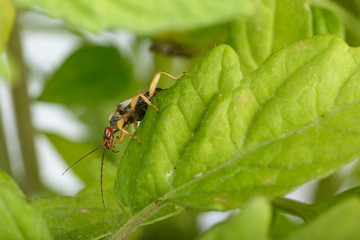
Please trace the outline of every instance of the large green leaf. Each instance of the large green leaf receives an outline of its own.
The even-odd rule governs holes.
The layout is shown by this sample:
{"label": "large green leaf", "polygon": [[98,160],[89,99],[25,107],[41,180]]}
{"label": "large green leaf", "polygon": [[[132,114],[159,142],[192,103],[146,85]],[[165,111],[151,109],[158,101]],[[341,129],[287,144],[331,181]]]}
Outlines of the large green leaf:
{"label": "large green leaf", "polygon": [[273,0],[262,0],[253,16],[248,19],[236,21],[230,24],[229,39],[229,43],[235,50],[238,54],[240,59],[242,72],[246,75],[250,73],[254,70],[272,53],[276,50],[297,41],[311,36],[312,32],[311,13],[308,0],[300,0],[296,1],[290,0],[283,0],[279,1]]}
{"label": "large green leaf", "polygon": [[251,239],[256,240],[267,239],[271,223],[271,208],[269,203],[265,199],[261,198],[255,198],[249,202],[243,207],[242,212],[232,217],[226,221],[222,223],[215,226],[203,235],[197,239],[199,240],[222,240],[245,239]]}
{"label": "large green leaf", "polygon": [[203,0],[199,1],[183,0],[170,1],[164,0],[133,1],[129,0],[114,1],[106,0],[99,0],[90,2],[83,0],[72,1],[22,0],[13,0],[18,7],[24,7],[39,6],[51,16],[61,18],[71,25],[75,27],[97,32],[103,29],[124,28],[133,32],[141,34],[152,34],[164,31],[173,30],[188,30],[228,21],[236,17],[245,17],[251,15],[256,5],[257,1],[251,0],[241,0],[209,1]]}
{"label": "large green leaf", "polygon": [[320,35],[310,39],[304,40],[278,51],[252,74],[242,80],[238,58],[234,51],[225,45],[216,47],[189,71],[189,77],[184,77],[173,87],[157,96],[153,102],[159,106],[160,112],[150,109],[136,134],[143,141],[139,146],[134,140],[130,141],[119,166],[115,186],[115,195],[119,204],[124,211],[124,224],[114,236],[130,234],[130,228],[135,226],[162,207],[173,203],[201,209],[227,210],[238,207],[241,203],[257,194],[273,197],[280,196],[308,181],[324,177],[359,156],[360,132],[360,103],[360,50],[350,48],[339,38],[328,35]]}
{"label": "large green leaf", "polygon": [[22,240],[26,239],[31,240],[40,240],[51,239],[50,232],[40,214],[30,205],[25,197],[14,181],[0,169],[0,239]]}

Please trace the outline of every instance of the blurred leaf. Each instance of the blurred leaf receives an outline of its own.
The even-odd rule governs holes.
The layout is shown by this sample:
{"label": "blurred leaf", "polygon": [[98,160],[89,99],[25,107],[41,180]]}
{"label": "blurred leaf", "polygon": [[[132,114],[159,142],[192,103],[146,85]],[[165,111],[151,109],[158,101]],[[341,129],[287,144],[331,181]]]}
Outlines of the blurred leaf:
{"label": "blurred leaf", "polygon": [[[48,81],[42,94],[40,100],[59,103],[71,106],[77,105],[96,106],[100,106],[110,100],[114,99],[114,96],[120,96],[128,92],[132,85],[132,68],[127,61],[119,53],[115,47],[91,46],[83,46],[72,54],[54,74]],[[113,104],[115,108],[118,102]]]}
{"label": "blurred leaf", "polygon": [[25,239],[33,240],[40,239],[51,239],[49,231],[44,221],[39,214],[29,203],[21,191],[13,180],[0,169],[0,239],[12,239],[10,240]]}
{"label": "blurred leaf", "polygon": [[359,186],[347,190],[336,195],[330,198],[318,203],[314,204],[311,205],[313,211],[318,213],[319,214],[320,214],[328,210],[335,205],[338,204],[346,199],[352,198],[355,196],[360,197],[360,186]]}
{"label": "blurred leaf", "polygon": [[[350,12],[359,19],[360,17],[360,0],[332,0],[339,4],[348,11]],[[346,39],[350,46],[360,46],[360,34],[353,33],[353,31],[351,30],[347,30],[346,33]]]}
{"label": "blurred leaf", "polygon": [[351,240],[360,238],[360,230],[358,224],[360,221],[360,202],[358,198],[354,198],[343,202],[337,205],[324,214],[305,225],[297,231],[293,233],[294,234],[286,239],[322,239],[326,240],[337,239],[347,239]]}
{"label": "blurred leaf", "polygon": [[15,18],[15,10],[13,6],[9,0],[0,0],[0,77],[5,75],[5,79],[9,79],[9,74],[8,70],[6,66],[5,59],[5,58],[1,56],[3,55],[3,51],[6,49],[7,43],[10,37]]}
{"label": "blurred leaf", "polygon": [[313,6],[312,5],[311,10],[313,17],[313,27],[314,35],[328,33],[339,36],[343,39],[345,39],[345,30],[340,20],[335,13],[331,11],[326,9]]}
{"label": "blurred leaf", "polygon": [[120,163],[115,184],[115,196],[125,215],[123,227],[119,228],[113,238],[129,230],[129,226],[142,221],[166,204],[174,203],[203,210],[224,210],[236,208],[243,202],[256,195],[260,194],[270,197],[281,196],[306,182],[326,176],[359,156],[360,132],[360,79],[360,49],[349,48],[341,39],[328,35],[319,35],[287,47],[275,53],[255,72],[242,80],[238,58],[231,48],[224,46],[217,47],[212,50],[189,71],[189,77],[185,77],[168,90],[161,93],[154,99],[154,104],[158,105],[160,112],[149,109],[141,125],[135,133],[143,141],[139,146],[132,138]]}
{"label": "blurred leaf", "polygon": [[299,228],[300,226],[301,225],[296,223],[292,220],[291,220],[283,214],[279,213],[279,211],[273,211],[274,215],[271,230],[271,235],[268,239],[282,239],[289,235]]}
{"label": "blurred leaf", "polygon": [[228,23],[192,30],[184,32],[168,32],[159,35],[155,37],[155,44],[151,48],[151,49],[164,54],[172,56],[192,56],[197,55],[210,49],[216,44],[220,43],[224,41],[227,35],[227,29]]}
{"label": "blurred leaf", "polygon": [[55,240],[56,239],[99,239],[110,234],[121,221],[122,213],[118,207],[114,197],[113,188],[113,183],[115,175],[115,169],[109,162],[104,162],[104,175],[103,179],[104,193],[104,197],[107,209],[103,209],[101,201],[100,184],[100,161],[89,161],[88,165],[98,173],[95,182],[88,186],[75,197],[59,197],[38,198],[32,204],[39,210],[46,221]]}
{"label": "blurred leaf", "polygon": [[176,216],[154,224],[142,228],[142,232],[141,236],[135,239],[142,240],[169,240],[167,239],[175,240],[194,239],[198,234],[197,224],[196,219],[196,215],[190,211],[186,211]]}
{"label": "blurred leaf", "polygon": [[241,212],[231,217],[226,221],[217,225],[212,228],[207,232],[197,239],[200,240],[222,240],[245,239],[259,240],[262,239],[268,239],[268,235],[271,223],[271,209],[270,205],[266,199],[262,198],[255,198],[246,204]]}
{"label": "blurred leaf", "polygon": [[325,178],[320,180],[317,184],[314,194],[313,198],[314,202],[317,202],[325,200],[331,197],[336,193],[337,193],[344,183],[348,178],[348,176],[347,176],[338,171]]}
{"label": "blurred leaf", "polygon": [[8,0],[0,0],[0,56],[6,47],[8,40],[10,36],[15,18],[15,10],[10,1]]}
{"label": "blurred leaf", "polygon": [[311,36],[312,31],[311,22],[311,15],[309,7],[308,0],[298,0],[300,1],[286,0],[279,1],[271,0],[262,0],[254,15],[246,20],[241,20],[233,22],[230,26],[229,35],[229,43],[239,55],[242,71],[246,76],[253,71],[271,54],[276,50],[297,41]]}
{"label": "blurred leaf", "polygon": [[273,35],[274,37],[272,47],[273,51],[294,43],[296,41],[312,36],[312,31],[311,12],[309,2],[309,0],[299,0],[295,1],[291,0],[282,0],[280,1],[276,1],[275,18],[273,27],[274,31]]}
{"label": "blurred leaf", "polygon": [[179,31],[194,29],[228,21],[236,17],[247,17],[251,15],[258,1],[242,0],[209,1],[205,0],[196,1],[188,0],[178,0],[174,1],[160,0],[136,1],[126,0],[117,1],[101,0],[89,2],[84,0],[73,1],[21,0],[14,0],[14,4],[22,8],[27,8],[33,6],[38,6],[51,16],[63,19],[69,24],[77,28],[82,28],[94,32],[98,32],[104,29],[123,28],[138,34],[155,34],[161,32],[178,30]]}
{"label": "blurred leaf", "polygon": [[[337,16],[342,22],[346,28],[347,30],[346,36],[348,41],[348,35],[352,35],[352,39],[350,43],[351,45],[355,46],[359,46],[360,44],[360,15],[359,8],[357,8],[347,9],[342,6],[343,2],[342,0],[340,5],[339,4],[333,1],[327,0],[311,0],[312,7],[313,6],[315,6],[330,10],[330,11],[334,12]],[[354,0],[353,3],[358,2],[358,0]],[[359,6],[360,4],[356,5]]]}

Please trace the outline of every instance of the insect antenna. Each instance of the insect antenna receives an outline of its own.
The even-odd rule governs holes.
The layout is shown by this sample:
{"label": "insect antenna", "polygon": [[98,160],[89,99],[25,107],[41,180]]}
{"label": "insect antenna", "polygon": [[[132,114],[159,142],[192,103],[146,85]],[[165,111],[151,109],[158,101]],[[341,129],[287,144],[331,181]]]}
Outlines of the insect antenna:
{"label": "insect antenna", "polygon": [[105,147],[102,155],[101,168],[100,184],[101,186],[101,193],[102,203],[105,210],[105,205],[103,193],[103,167],[105,152]]}
{"label": "insect antenna", "polygon": [[96,148],[85,155],[70,165],[62,174],[63,175],[75,165],[82,160],[91,154],[96,151],[104,145],[106,143],[102,143],[100,146],[96,147]]}

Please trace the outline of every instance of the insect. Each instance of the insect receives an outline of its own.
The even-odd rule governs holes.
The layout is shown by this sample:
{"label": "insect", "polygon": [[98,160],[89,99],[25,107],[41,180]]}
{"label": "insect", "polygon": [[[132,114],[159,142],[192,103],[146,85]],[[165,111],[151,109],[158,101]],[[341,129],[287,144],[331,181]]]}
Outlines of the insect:
{"label": "insect", "polygon": [[[117,153],[114,146],[118,143],[122,143],[127,135],[131,136],[133,138],[140,144],[140,139],[133,134],[127,131],[130,124],[134,124],[134,129],[136,129],[139,123],[144,117],[149,106],[155,108],[158,113],[159,108],[150,101],[160,92],[167,89],[156,88],[156,87],[162,74],[163,75],[167,76],[177,81],[184,76],[188,76],[187,72],[183,72],[178,78],[166,72],[158,72],[153,78],[148,91],[138,93],[132,97],[122,101],[118,104],[116,109],[111,114],[108,119],[110,126],[105,128],[103,135],[103,140],[102,144],[91,151],[70,165],[62,174],[63,175],[75,165],[82,160],[94,152],[103,147],[104,150],[102,155],[100,180],[101,190],[101,195],[103,207],[105,208],[105,203],[103,195],[103,165],[105,153],[105,149]],[[121,132],[120,136],[114,136],[116,132]]]}

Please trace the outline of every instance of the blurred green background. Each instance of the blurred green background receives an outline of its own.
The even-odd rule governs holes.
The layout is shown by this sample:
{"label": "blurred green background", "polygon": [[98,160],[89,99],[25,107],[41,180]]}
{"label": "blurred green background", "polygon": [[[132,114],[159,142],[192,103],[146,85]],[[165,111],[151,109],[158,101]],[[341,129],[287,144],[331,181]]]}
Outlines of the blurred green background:
{"label": "blurred green background", "polygon": [[[74,194],[84,185],[93,184],[100,173],[100,153],[95,153],[62,178],[61,173],[66,167],[101,143],[103,130],[108,124],[108,116],[120,101],[147,89],[152,78],[159,71],[166,71],[176,76],[185,71],[205,52],[217,44],[228,43],[238,52],[244,75],[249,74],[274,51],[295,41],[321,33],[332,33],[344,38],[350,46],[360,46],[360,0],[332,1],[320,0],[308,1],[302,0],[292,1],[288,0],[229,1],[151,0],[144,2],[99,0],[90,2],[83,0],[70,1],[22,0],[0,0],[0,167],[13,177],[29,198],[61,194]],[[199,231],[196,212],[187,212],[153,225],[137,232],[132,238],[145,239],[145,230],[147,239],[188,239],[197,235]],[[359,184],[360,168],[357,163],[301,190],[297,197],[310,203],[325,199],[342,189]],[[120,154],[106,153],[106,161],[113,162],[107,166],[115,169],[129,138],[118,147]],[[173,84],[173,80],[162,77],[159,87],[167,88]]]}

